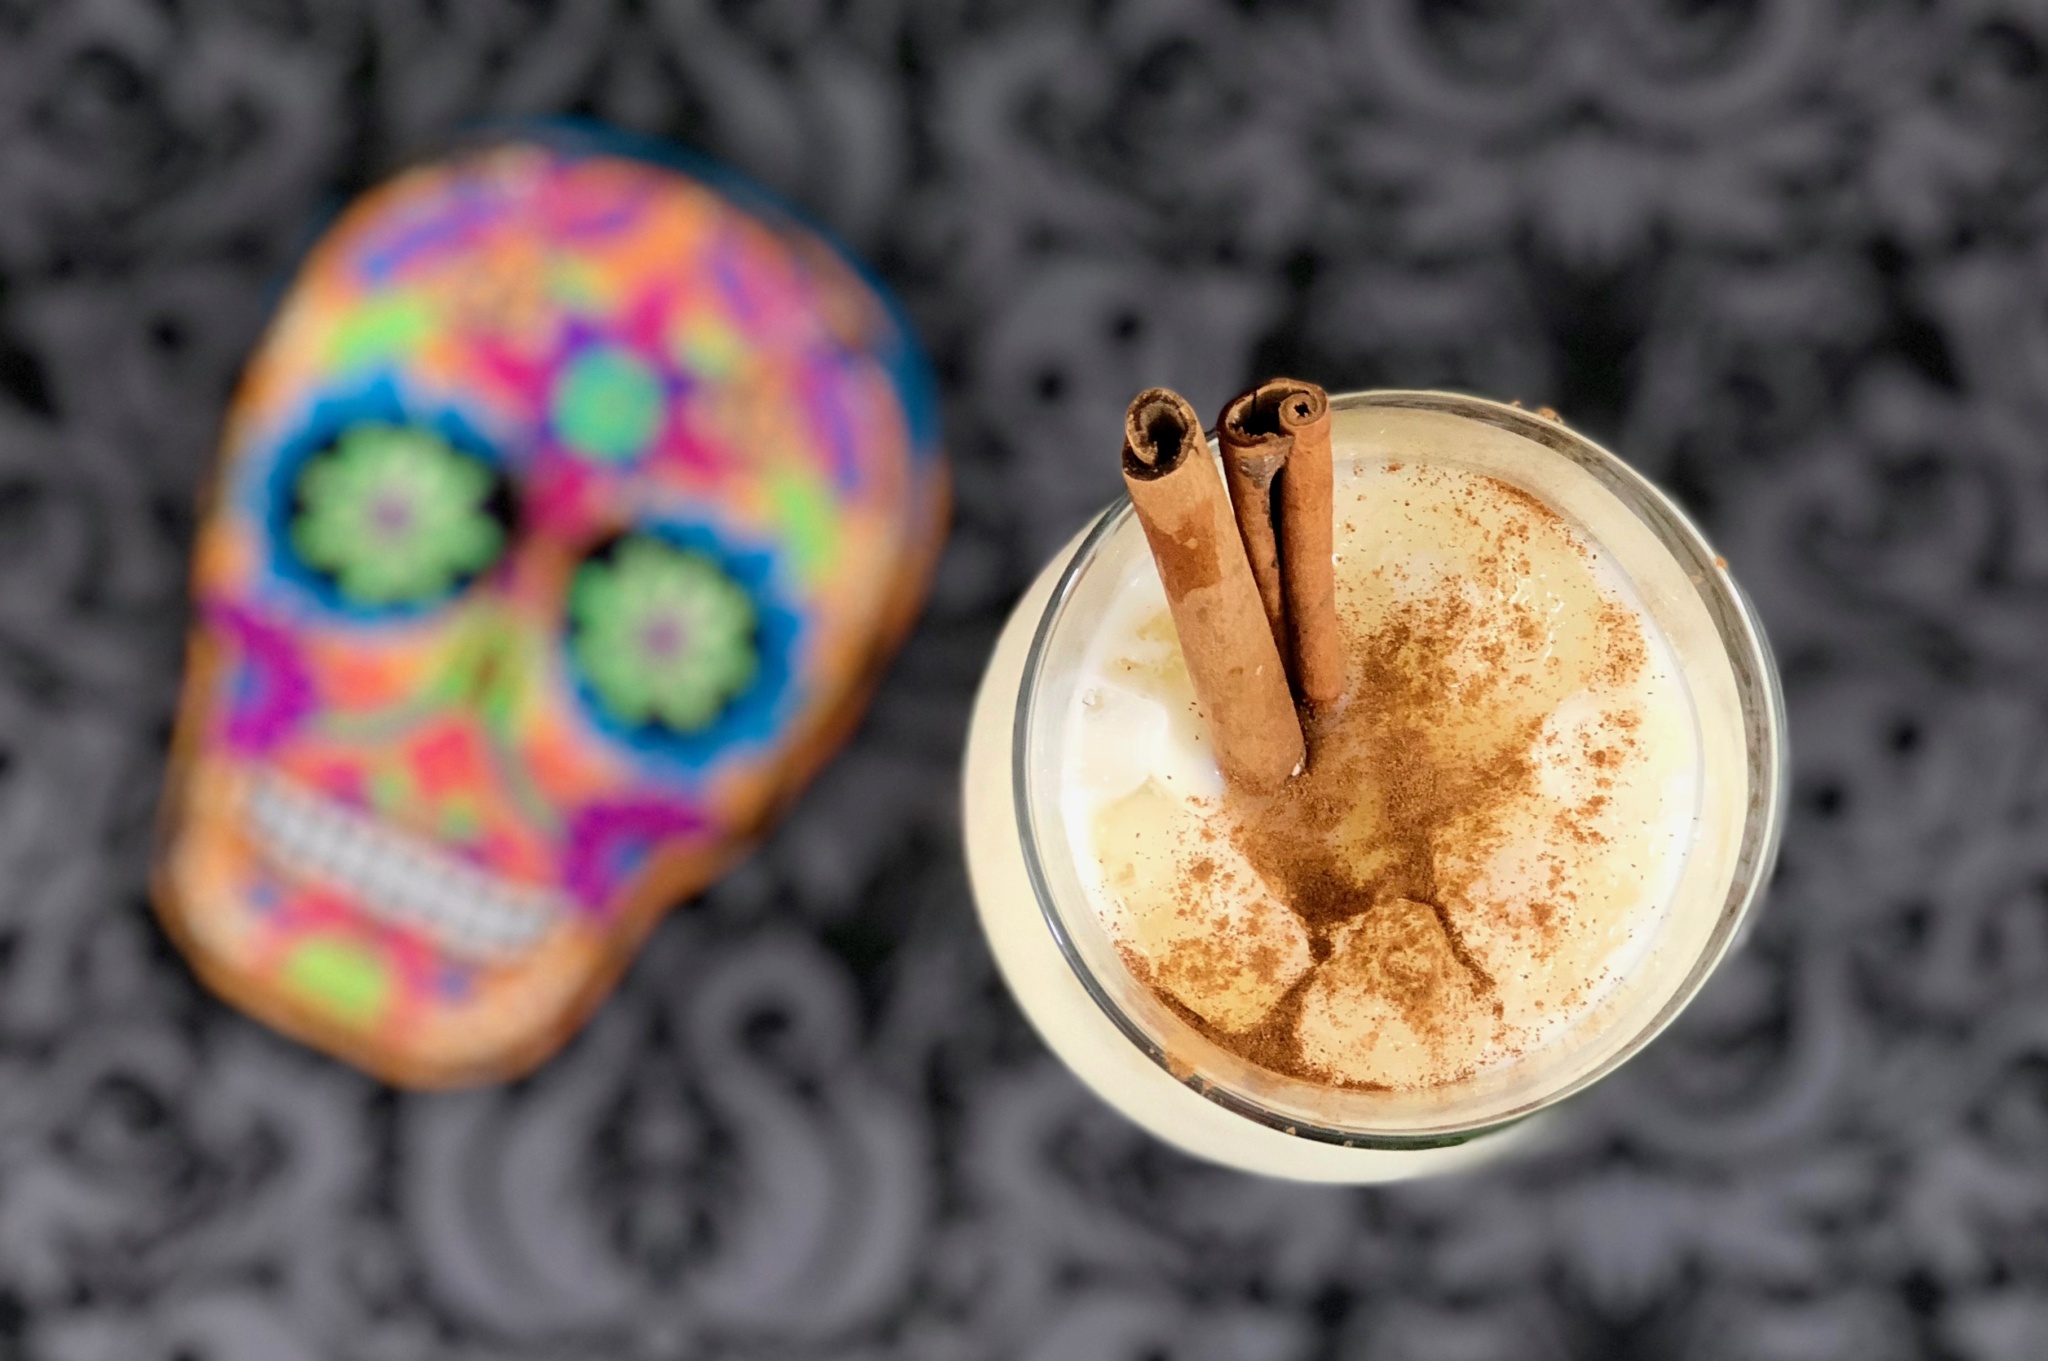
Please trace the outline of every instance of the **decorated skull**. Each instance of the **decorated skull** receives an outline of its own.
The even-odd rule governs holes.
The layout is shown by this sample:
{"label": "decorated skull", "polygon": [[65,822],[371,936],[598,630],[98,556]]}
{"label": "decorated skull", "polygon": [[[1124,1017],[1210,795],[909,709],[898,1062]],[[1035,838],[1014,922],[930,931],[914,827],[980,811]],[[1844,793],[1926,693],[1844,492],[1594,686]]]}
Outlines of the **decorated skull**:
{"label": "decorated skull", "polygon": [[154,886],[161,919],[207,983],[268,1023],[397,1082],[444,1085],[510,1075],[530,1067],[574,1031],[664,909],[708,883],[752,841],[853,723],[877,670],[916,612],[943,527],[945,488],[922,361],[887,301],[832,247],[745,188],[570,135],[503,140],[403,174],[355,203],[310,253],[248,369],[232,407],[194,556],[195,618]]}

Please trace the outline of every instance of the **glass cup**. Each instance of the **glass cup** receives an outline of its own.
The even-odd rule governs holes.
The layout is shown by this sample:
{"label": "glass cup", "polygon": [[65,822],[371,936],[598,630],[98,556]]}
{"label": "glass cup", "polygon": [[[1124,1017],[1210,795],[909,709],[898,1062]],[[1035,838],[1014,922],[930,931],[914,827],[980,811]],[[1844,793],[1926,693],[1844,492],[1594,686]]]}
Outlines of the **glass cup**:
{"label": "glass cup", "polygon": [[1056,1053],[1101,1097],[1154,1134],[1196,1155],[1253,1172],[1330,1183],[1393,1180],[1468,1165],[1512,1144],[1511,1126],[1598,1081],[1648,1044],[1681,1011],[1740,937],[1777,855],[1786,778],[1782,695],[1765,639],[1745,597],[1693,524],[1666,496],[1608,452],[1550,418],[1489,401],[1432,391],[1338,394],[1331,399],[1334,456],[1454,465],[1487,473],[1529,491],[1587,536],[1625,576],[1670,646],[1691,701],[1700,755],[1698,816],[1683,868],[1647,948],[1592,1010],[1539,1049],[1450,1085],[1412,1093],[1341,1089],[1270,1072],[1213,1043],[1164,1004],[1128,971],[1084,890],[1060,808],[1060,752],[1087,646],[1132,574],[1152,571],[1147,544],[1128,502],[1120,499],[1053,559],[1015,609],[996,647],[976,701],[963,774],[968,861],[978,909],[1000,969],[1023,1010]]}

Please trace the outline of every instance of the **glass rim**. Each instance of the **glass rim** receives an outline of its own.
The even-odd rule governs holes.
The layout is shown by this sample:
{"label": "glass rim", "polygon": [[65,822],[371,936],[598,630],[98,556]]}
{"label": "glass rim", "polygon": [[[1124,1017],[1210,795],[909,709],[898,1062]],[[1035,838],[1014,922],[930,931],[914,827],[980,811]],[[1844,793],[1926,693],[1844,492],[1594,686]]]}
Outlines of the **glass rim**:
{"label": "glass rim", "polygon": [[1098,515],[1065,564],[1035,628],[1022,670],[1011,740],[1011,793],[1027,877],[1045,923],[1072,972],[1110,1022],[1158,1068],[1206,1098],[1262,1126],[1312,1141],[1360,1148],[1415,1149],[1457,1144],[1506,1128],[1601,1081],[1655,1040],[1688,1005],[1743,934],[1777,862],[1789,782],[1783,693],[1767,639],[1750,601],[1692,520],[1665,492],[1609,450],[1554,419],[1489,399],[1442,391],[1397,389],[1332,393],[1332,410],[1384,407],[1431,411],[1473,419],[1530,440],[1571,460],[1624,503],[1683,564],[1726,649],[1740,704],[1747,766],[1758,781],[1750,796],[1726,897],[1702,948],[1685,975],[1645,1025],[1604,1059],[1551,1090],[1485,1120],[1406,1131],[1376,1131],[1308,1122],[1171,1062],[1163,1045],[1119,1003],[1087,963],[1067,927],[1040,856],[1030,777],[1034,705],[1051,639],[1079,582],[1103,544],[1133,516],[1129,498],[1121,494]]}

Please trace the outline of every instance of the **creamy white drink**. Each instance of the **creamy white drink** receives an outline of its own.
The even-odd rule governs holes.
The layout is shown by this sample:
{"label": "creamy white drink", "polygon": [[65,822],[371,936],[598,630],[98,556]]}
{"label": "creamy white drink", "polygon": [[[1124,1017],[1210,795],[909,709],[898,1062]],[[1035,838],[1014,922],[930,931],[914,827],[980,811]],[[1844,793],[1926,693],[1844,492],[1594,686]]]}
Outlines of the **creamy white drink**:
{"label": "creamy white drink", "polygon": [[1439,1086],[1528,1053],[1592,1008],[1643,954],[1675,885],[1697,816],[1700,767],[1694,713],[1669,647],[1625,580],[1583,533],[1513,484],[1466,468],[1379,459],[1339,459],[1335,505],[1339,617],[1350,665],[1344,710],[1316,726],[1311,769],[1279,800],[1230,799],[1218,773],[1156,571],[1136,558],[1087,651],[1065,736],[1062,808],[1090,902],[1134,972],[1221,1044],[1260,1064],[1310,1080],[1371,1088]]}
{"label": "creamy white drink", "polygon": [[1783,781],[1781,708],[1767,650],[1724,566],[1664,497],[1599,448],[1533,414],[1449,394],[1391,393],[1332,397],[1338,614],[1350,670],[1343,705],[1308,721],[1308,768],[1276,796],[1224,788],[1144,534],[1125,508],[1051,563],[1004,630],[976,704],[964,774],[965,832],[977,906],[1005,980],[1045,1040],[1097,1093],[1162,1138],[1208,1158],[1275,1175],[1333,1181],[1392,1180],[1470,1162],[1511,1136],[1474,1141],[1593,1082],[1645,1045],[1695,993],[1735,938],[1775,855]]}

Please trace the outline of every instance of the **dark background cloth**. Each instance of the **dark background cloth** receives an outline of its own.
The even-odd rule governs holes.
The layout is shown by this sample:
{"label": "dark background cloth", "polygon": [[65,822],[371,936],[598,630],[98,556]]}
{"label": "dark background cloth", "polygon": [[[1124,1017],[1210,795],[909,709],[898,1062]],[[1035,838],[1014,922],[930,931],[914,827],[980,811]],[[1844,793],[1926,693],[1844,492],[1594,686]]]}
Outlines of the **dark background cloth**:
{"label": "dark background cloth", "polygon": [[[1995,0],[1397,0],[1257,6],[1224,0],[731,0],[0,0],[0,1357],[177,1361],[330,1358],[1045,1358],[1049,1361],[1598,1358],[2016,1361],[2048,1354],[2048,587],[2048,28],[2038,7]],[[191,512],[232,380],[308,233],[334,205],[473,117],[572,111],[691,143],[782,191],[869,256],[901,291],[941,370],[959,510],[931,606],[859,735],[758,857],[669,921],[582,1038],[529,1082],[457,1095],[398,1094],[270,1034],[203,994],[145,913],[149,829],[178,675]],[[972,689],[1007,607],[1050,550],[1113,494],[1120,408],[1144,384],[1174,384],[1207,413],[1240,384],[1282,370],[1342,386],[1443,385],[1553,406],[1673,490],[1703,520],[1761,606],[1788,680],[1797,774],[1785,859],[1754,939],[1655,1048],[1566,1112],[1540,1154],[1457,1180],[1352,1192],[1254,1180],[1183,1159],[1111,1115],[1048,1056],[1002,991],[973,921],[958,845],[956,767]]]}

